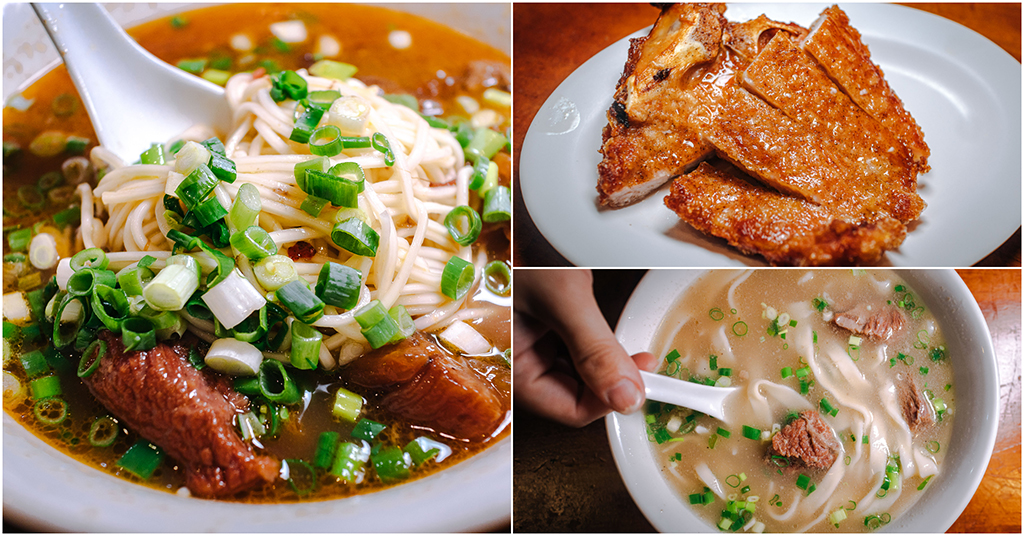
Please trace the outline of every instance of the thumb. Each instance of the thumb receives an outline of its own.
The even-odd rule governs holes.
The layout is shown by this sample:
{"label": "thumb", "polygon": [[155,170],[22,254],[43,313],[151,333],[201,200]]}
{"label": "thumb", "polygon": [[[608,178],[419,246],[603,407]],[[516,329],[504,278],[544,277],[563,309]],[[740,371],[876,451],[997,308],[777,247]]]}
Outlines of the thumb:
{"label": "thumb", "polygon": [[636,363],[622,347],[617,340],[597,307],[580,309],[566,321],[561,334],[568,347],[580,376],[592,392],[608,407],[621,413],[631,413],[640,408],[644,401],[643,383]]}

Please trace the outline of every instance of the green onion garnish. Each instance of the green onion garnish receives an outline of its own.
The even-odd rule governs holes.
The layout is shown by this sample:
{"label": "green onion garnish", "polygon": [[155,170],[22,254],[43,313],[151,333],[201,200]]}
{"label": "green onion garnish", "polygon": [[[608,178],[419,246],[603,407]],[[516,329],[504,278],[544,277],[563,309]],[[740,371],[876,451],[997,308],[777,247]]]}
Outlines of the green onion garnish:
{"label": "green onion garnish", "polygon": [[472,286],[475,279],[475,271],[472,263],[457,256],[452,256],[447,263],[443,271],[440,289],[443,294],[451,299],[459,299],[466,295]]}
{"label": "green onion garnish", "polygon": [[343,149],[340,130],[337,126],[331,125],[325,125],[314,130],[311,135],[309,141],[309,149],[312,154],[320,156],[335,156],[341,153]]}
{"label": "green onion garnish", "polygon": [[249,259],[253,261],[257,261],[261,259],[272,255],[276,255],[278,251],[278,246],[271,238],[268,232],[261,227],[254,225],[233,234],[230,240],[232,246]]}
{"label": "green onion garnish", "polygon": [[141,350],[148,350],[154,348],[156,344],[156,339],[155,330],[151,321],[145,318],[139,317],[132,317],[122,322],[121,326],[122,340],[126,351]]}
{"label": "green onion garnish", "polygon": [[364,418],[358,421],[352,431],[351,436],[357,439],[361,439],[365,441],[373,441],[386,427],[386,425]]}
{"label": "green onion garnish", "polygon": [[331,234],[331,239],[336,245],[356,255],[367,257],[375,257],[379,241],[379,235],[368,225],[357,217],[352,217],[334,225]]}
{"label": "green onion garnish", "polygon": [[742,432],[743,436],[749,439],[754,440],[761,440],[761,430],[747,425],[743,425]]}
{"label": "green onion garnish", "polygon": [[127,452],[116,462],[117,466],[144,480],[149,479],[163,461],[165,455],[163,451],[158,447],[143,439],[137,442],[129,448]]}
{"label": "green onion garnish", "polygon": [[313,323],[323,315],[324,302],[314,294],[303,280],[293,280],[280,288],[275,292],[277,299],[303,323]]}
{"label": "green onion garnish", "polygon": [[493,223],[503,221],[507,221],[511,219],[511,193],[508,187],[502,186],[497,186],[486,191],[482,217],[484,222]]}
{"label": "green onion garnish", "polygon": [[453,240],[460,245],[467,246],[473,243],[479,235],[482,225],[481,218],[475,210],[466,205],[460,205],[450,211],[444,220],[444,224]]}
{"label": "green onion garnish", "polygon": [[301,370],[315,369],[319,361],[319,356],[323,338],[323,334],[315,328],[300,321],[294,321],[291,326],[292,343],[290,352],[291,364],[296,368]]}
{"label": "green onion garnish", "polygon": [[357,304],[362,286],[362,274],[357,270],[348,266],[327,261],[320,270],[315,290],[315,294],[327,304],[346,310],[352,309]]}
{"label": "green onion garnish", "polygon": [[378,477],[385,482],[393,482],[407,479],[410,475],[410,468],[412,461],[410,456],[397,447],[385,447],[376,453],[371,455],[371,460]]}
{"label": "green onion garnish", "polygon": [[88,439],[91,446],[99,448],[109,447],[114,443],[118,436],[119,432],[119,427],[116,420],[109,416],[103,416],[95,420],[90,427]]}
{"label": "green onion garnish", "polygon": [[259,374],[258,373],[260,392],[270,401],[285,405],[293,404],[301,400],[303,394],[294,382],[281,362],[274,359],[264,359],[260,365]]}

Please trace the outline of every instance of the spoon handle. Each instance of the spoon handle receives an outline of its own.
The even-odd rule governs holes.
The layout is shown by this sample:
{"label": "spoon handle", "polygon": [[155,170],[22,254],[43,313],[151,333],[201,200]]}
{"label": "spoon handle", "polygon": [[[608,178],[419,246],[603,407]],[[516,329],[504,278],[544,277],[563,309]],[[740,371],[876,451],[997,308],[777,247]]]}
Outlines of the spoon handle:
{"label": "spoon handle", "polygon": [[726,398],[737,390],[734,388],[713,387],[681,380],[658,374],[641,371],[641,376],[644,382],[646,395],[648,399],[672,404],[692,409],[704,413],[721,420],[725,417],[723,404]]}
{"label": "spoon handle", "polygon": [[[207,81],[189,74],[160,60],[137,44],[120,26],[101,5],[93,3],[32,3],[33,7],[57,48],[80,95],[101,143],[123,159],[133,160],[153,142],[165,142],[169,133],[181,133],[195,122],[188,114],[176,113],[170,104],[212,109],[223,108],[223,89]],[[231,118],[211,116],[207,122],[220,127]]]}

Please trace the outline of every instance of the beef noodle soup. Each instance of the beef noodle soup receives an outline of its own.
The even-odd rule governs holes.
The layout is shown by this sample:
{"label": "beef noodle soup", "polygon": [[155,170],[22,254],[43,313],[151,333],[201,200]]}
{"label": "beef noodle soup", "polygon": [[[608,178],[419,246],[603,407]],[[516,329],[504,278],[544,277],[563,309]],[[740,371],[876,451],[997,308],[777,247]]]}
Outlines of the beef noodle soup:
{"label": "beef noodle soup", "polygon": [[6,413],[54,447],[79,460],[123,478],[182,495],[250,502],[283,502],[343,497],[405,482],[460,462],[508,435],[510,425],[509,314],[509,171],[510,79],[507,55],[460,34],[409,14],[359,5],[258,5],[215,6],[148,23],[130,31],[141,45],[172,64],[225,87],[235,126],[224,133],[199,124],[172,140],[158,140],[132,164],[97,146],[86,112],[61,66],[9,101],[4,110],[4,406]]}
{"label": "beef noodle soup", "polygon": [[951,435],[955,396],[951,367],[940,329],[928,307],[896,273],[872,270],[760,270],[712,272],[694,283],[663,320],[651,348],[665,357],[660,373],[709,385],[739,387],[739,392],[726,401],[726,422],[668,404],[647,403],[646,416],[650,443],[664,475],[683,502],[722,532],[857,532],[878,529],[909,508],[928,491],[930,482],[942,477],[942,464]]}

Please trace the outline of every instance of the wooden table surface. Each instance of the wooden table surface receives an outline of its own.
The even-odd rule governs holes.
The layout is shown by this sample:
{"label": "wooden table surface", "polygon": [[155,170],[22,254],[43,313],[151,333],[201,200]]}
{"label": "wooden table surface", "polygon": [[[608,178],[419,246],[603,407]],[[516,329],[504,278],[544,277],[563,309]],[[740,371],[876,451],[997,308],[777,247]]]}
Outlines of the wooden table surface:
{"label": "wooden table surface", "polygon": [[[652,24],[658,13],[657,9],[646,3],[618,4],[584,4],[568,3],[550,4],[516,3],[513,8],[514,40],[514,93],[515,103],[513,145],[515,164],[514,229],[513,262],[518,266],[571,266],[570,262],[559,254],[539,232],[526,209],[519,187],[518,162],[523,140],[536,112],[558,85],[574,70],[599,51],[636,31]],[[916,8],[932,12],[961,24],[987,37],[1020,61],[1021,57],[1021,3],[989,3],[985,4],[906,4]],[[1003,245],[976,265],[981,266],[1021,266],[1021,234],[1019,229]],[[615,88],[608,88],[609,96]]]}
{"label": "wooden table surface", "polygon": [[[654,530],[632,501],[616,469],[609,446],[603,418],[579,430],[559,425],[515,408],[513,530],[517,532],[646,532]],[[949,532],[1021,532],[1021,270],[968,269],[958,271],[979,303],[990,329],[999,366],[1001,407],[997,440],[991,460],[980,487],[964,512],[951,528]],[[615,325],[628,298],[644,271],[617,270],[595,272],[595,294],[610,325]]]}

